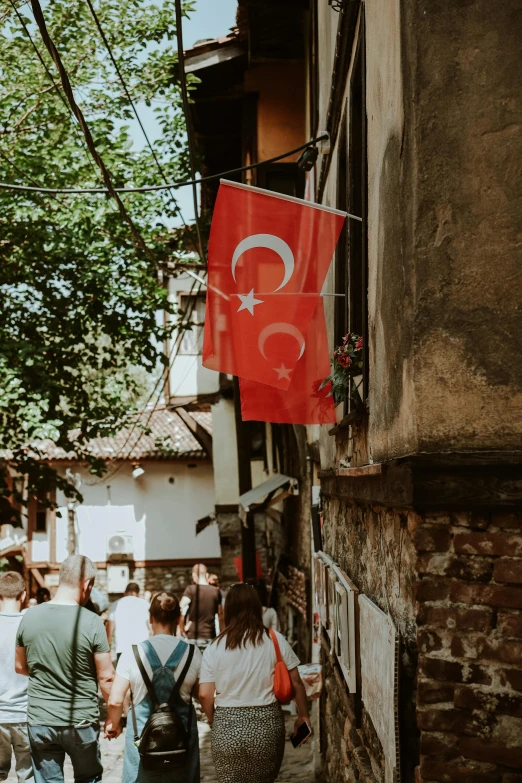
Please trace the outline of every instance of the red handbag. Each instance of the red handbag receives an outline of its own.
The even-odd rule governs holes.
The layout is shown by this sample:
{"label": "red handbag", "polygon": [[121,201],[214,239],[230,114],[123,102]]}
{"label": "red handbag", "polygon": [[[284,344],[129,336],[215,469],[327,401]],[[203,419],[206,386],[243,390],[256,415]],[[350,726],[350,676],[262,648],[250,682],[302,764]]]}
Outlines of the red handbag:
{"label": "red handbag", "polygon": [[289,704],[295,697],[295,691],[288,668],[282,659],[279,643],[275,631],[271,628],[269,631],[275,650],[277,660],[274,673],[274,693],[278,701],[282,704]]}

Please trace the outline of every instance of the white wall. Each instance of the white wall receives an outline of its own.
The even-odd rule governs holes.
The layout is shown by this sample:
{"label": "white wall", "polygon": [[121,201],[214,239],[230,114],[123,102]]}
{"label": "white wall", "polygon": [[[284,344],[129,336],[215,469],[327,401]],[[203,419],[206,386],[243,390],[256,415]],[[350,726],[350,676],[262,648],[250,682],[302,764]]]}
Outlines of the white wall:
{"label": "white wall", "polygon": [[[219,373],[202,367],[201,355],[184,355],[178,354],[173,361],[169,379],[169,393],[171,397],[179,397],[194,396],[200,394],[210,394],[219,391]],[[169,300],[178,304],[180,294],[189,294],[195,281],[192,277],[185,273],[176,278],[170,279],[169,284]],[[170,342],[169,355],[173,355],[176,350],[177,332],[174,332]],[[206,271],[197,269],[196,273],[201,276],[206,276]],[[197,281],[192,293],[197,291],[199,285]],[[205,286],[201,286],[201,291],[205,291]]]}
{"label": "white wall", "polygon": [[239,497],[238,463],[237,450],[234,402],[228,399],[221,399],[212,408],[213,436],[213,453],[215,492],[215,501],[217,505],[232,505],[238,503]]}
{"label": "white wall", "polygon": [[[96,561],[106,561],[108,538],[118,532],[133,535],[134,560],[153,560],[220,557],[220,548],[217,526],[209,526],[196,537],[195,522],[214,510],[214,494],[212,465],[194,462],[192,468],[183,463],[141,461],[145,474],[135,481],[131,476],[132,465],[127,463],[114,475],[93,486],[87,484],[95,480],[85,471],[72,466],[72,470],[79,472],[83,481],[80,490],[85,500],[77,509],[77,531],[78,551]],[[56,529],[57,562],[63,560],[67,552],[67,510],[64,497],[60,495],[57,499],[62,516],[57,518]]]}

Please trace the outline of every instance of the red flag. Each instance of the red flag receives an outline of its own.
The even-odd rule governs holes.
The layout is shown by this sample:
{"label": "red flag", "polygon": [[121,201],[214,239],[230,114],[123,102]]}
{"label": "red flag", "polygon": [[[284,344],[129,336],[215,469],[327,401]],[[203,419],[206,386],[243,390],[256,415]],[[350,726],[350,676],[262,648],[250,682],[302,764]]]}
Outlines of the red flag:
{"label": "red flag", "polygon": [[302,355],[305,339],[344,219],[344,213],[300,200],[234,183],[222,182],[214,210],[209,249],[207,316],[203,353],[203,366],[287,390],[298,361]]}
{"label": "red flag", "polygon": [[330,371],[328,345],[323,303],[321,299],[317,307],[310,325],[302,358],[298,362],[290,385],[287,391],[282,391],[273,387],[240,378],[241,410],[243,420],[269,421],[275,423],[323,424],[336,422],[335,406],[330,384],[320,390],[322,383]]}

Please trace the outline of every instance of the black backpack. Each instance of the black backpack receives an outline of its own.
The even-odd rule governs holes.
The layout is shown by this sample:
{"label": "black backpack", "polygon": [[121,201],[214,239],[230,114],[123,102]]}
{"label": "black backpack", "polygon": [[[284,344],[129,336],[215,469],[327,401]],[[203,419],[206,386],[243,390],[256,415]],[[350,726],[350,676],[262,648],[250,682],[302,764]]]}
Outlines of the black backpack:
{"label": "black backpack", "polygon": [[133,709],[134,742],[138,750],[143,768],[147,771],[159,772],[184,767],[188,760],[189,754],[189,743],[192,715],[192,706],[189,711],[188,727],[186,728],[181,718],[176,711],[175,705],[181,687],[189,670],[194,654],[194,646],[190,644],[187,660],[179,677],[176,681],[169,699],[167,703],[159,704],[151,681],[143,665],[137,646],[133,644],[133,652],[140,672],[153,705],[153,710],[146,723],[140,738],[137,729],[136,717]]}

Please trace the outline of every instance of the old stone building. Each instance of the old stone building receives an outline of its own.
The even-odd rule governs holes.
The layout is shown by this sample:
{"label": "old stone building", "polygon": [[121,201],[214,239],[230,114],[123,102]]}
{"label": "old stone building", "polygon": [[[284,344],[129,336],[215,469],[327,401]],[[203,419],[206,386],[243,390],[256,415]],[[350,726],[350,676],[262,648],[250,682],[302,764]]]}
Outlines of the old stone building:
{"label": "old stone building", "polygon": [[[321,630],[326,681],[321,703],[320,736],[323,775],[327,781],[388,780],[484,783],[522,781],[522,428],[521,293],[517,247],[520,143],[518,44],[521,17],[518,3],[369,1],[311,4],[309,137],[326,128],[331,137],[332,153],[319,159],[314,178],[315,199],[363,217],[362,225],[350,219],[331,269],[328,290],[347,295],[330,306],[329,321],[332,347],[350,330],[364,336],[367,352],[361,399],[339,404],[339,424],[331,430],[310,428],[309,440],[319,442],[323,514],[322,547],[358,591],[359,613],[355,612],[356,685],[350,688],[340,668],[327,622]],[[398,637],[399,653],[394,663],[392,647],[375,649],[364,629],[380,625]],[[381,671],[394,672],[398,689],[391,704]],[[368,598],[374,608],[375,625],[368,625]]]}
{"label": "old stone building", "polygon": [[[303,568],[314,609],[298,628],[305,656],[320,653],[324,685],[316,718],[318,776],[329,783],[408,781],[419,783],[520,783],[522,779],[522,388],[520,288],[518,268],[520,121],[518,110],[520,10],[514,0],[495,5],[482,0],[461,3],[367,0],[239,0],[238,28],[222,39],[201,42],[187,53],[187,70],[201,79],[194,93],[193,121],[207,175],[267,159],[328,131],[330,151],[319,155],[306,183],[293,158],[240,175],[245,182],[316,201],[352,213],[342,234],[325,286],[325,306],[332,350],[349,330],[363,337],[365,362],[358,390],[339,401],[337,426],[304,428],[273,425],[265,429],[265,453],[273,454],[277,439],[284,459],[269,465],[299,479],[303,492],[281,506],[278,548]],[[216,505],[223,555],[229,545],[239,551],[237,506]],[[255,433],[235,419],[230,395],[221,399],[238,440]],[[322,492],[321,526],[310,512],[310,484]],[[202,188],[203,210],[210,216],[217,187],[217,182]],[[266,534],[265,516],[255,520],[258,535]],[[309,569],[312,537],[315,556]]]}

